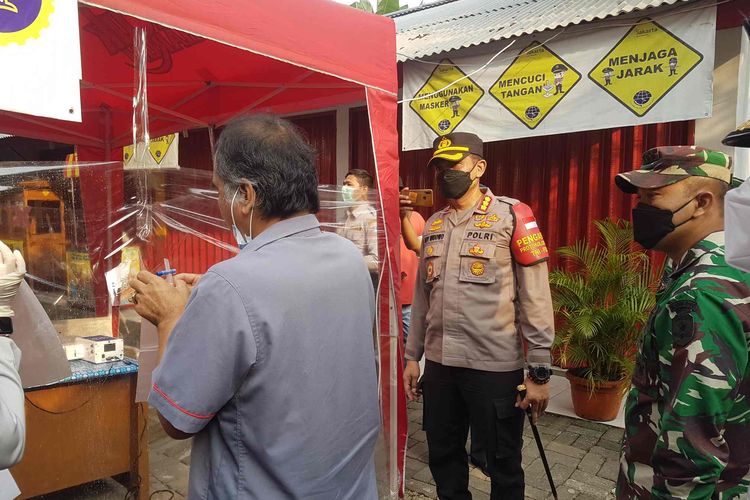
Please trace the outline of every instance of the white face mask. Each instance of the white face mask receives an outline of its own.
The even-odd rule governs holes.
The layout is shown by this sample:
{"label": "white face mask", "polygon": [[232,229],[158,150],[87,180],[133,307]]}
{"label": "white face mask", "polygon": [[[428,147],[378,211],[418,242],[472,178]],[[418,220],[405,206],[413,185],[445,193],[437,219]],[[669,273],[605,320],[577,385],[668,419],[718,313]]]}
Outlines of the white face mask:
{"label": "white face mask", "polygon": [[356,190],[357,188],[350,186],[346,185],[342,186],[342,197],[344,201],[350,203],[355,201],[355,196]]}
{"label": "white face mask", "polygon": [[727,264],[750,273],[750,233],[745,229],[747,222],[750,218],[750,182],[746,181],[740,186],[728,192],[725,201],[725,252]]}
{"label": "white face mask", "polygon": [[251,209],[250,218],[249,236],[246,237],[238,227],[235,222],[234,209],[234,203],[241,187],[239,185],[233,196],[232,200],[230,204],[230,211],[232,219],[232,231],[237,243],[238,247],[242,250],[252,239],[252,219],[254,208],[254,204]]}

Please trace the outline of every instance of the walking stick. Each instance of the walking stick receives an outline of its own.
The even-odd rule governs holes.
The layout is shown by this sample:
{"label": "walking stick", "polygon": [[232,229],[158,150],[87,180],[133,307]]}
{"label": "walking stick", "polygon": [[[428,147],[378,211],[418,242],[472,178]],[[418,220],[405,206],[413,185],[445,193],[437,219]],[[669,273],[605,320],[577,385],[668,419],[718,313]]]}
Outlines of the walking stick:
{"label": "walking stick", "polygon": [[[532,419],[532,409],[530,405],[526,410],[528,418],[539,452],[551,489],[552,494],[555,500],[558,500],[557,492],[554,483],[551,472],[546,456],[538,429]],[[521,384],[516,387],[522,400],[526,397],[526,385]]]}

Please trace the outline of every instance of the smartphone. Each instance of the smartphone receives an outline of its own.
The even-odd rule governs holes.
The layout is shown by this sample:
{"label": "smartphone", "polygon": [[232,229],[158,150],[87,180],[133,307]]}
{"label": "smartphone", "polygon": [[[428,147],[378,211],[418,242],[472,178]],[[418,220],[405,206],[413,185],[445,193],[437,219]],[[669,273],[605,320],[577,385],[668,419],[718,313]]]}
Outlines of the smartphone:
{"label": "smartphone", "polygon": [[433,207],[433,193],[432,189],[414,189],[409,191],[409,196],[413,206],[424,207]]}

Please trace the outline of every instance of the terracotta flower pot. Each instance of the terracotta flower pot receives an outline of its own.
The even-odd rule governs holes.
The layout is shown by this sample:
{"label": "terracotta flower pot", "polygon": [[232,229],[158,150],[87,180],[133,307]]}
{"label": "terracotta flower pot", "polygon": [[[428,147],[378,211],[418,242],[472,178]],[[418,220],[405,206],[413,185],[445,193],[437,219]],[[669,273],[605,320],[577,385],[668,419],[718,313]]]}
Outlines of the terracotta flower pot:
{"label": "terracotta flower pot", "polygon": [[600,382],[596,384],[593,394],[590,390],[587,380],[571,373],[571,371],[566,371],[566,378],[570,381],[572,401],[575,413],[579,416],[588,420],[601,421],[610,421],[617,417],[621,405],[623,394],[623,386],[626,381]]}

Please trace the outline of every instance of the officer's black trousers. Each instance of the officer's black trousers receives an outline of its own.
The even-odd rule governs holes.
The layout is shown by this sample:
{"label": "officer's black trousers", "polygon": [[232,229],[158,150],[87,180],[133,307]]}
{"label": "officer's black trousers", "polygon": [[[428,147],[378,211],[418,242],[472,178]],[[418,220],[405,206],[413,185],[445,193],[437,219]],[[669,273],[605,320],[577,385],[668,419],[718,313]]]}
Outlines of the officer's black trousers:
{"label": "officer's black trousers", "polygon": [[523,370],[508,372],[492,372],[445,366],[427,360],[422,386],[424,403],[423,426],[426,433],[429,452],[429,464],[440,500],[470,500],[471,495],[468,489],[468,461],[465,446],[470,425],[473,440],[479,440],[478,448],[486,451],[487,467],[491,480],[491,500],[524,500],[524,478],[521,462],[522,436],[524,421],[524,413],[515,406],[517,385],[523,382]]}

